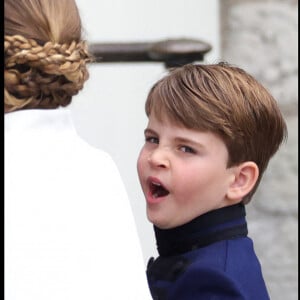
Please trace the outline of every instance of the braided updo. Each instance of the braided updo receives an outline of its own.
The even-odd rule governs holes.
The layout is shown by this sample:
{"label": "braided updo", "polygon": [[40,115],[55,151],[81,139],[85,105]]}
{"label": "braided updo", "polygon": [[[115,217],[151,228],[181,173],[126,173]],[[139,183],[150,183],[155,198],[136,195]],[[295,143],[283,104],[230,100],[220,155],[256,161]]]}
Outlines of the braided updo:
{"label": "braided updo", "polygon": [[5,0],[5,34],[4,49],[5,59],[4,80],[5,84],[4,91],[5,111],[9,112],[23,108],[56,108],[60,106],[67,106],[75,95],[83,88],[84,83],[89,77],[87,63],[92,61],[92,57],[89,53],[85,42],[81,40],[81,25],[77,8],[73,0],[60,0],[59,5],[50,0]]}

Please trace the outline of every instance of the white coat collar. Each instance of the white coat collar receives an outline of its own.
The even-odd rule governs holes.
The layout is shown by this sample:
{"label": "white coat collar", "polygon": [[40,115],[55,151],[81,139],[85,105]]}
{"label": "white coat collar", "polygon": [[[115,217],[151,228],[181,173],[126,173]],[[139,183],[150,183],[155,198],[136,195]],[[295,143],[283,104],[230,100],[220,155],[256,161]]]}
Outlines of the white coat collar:
{"label": "white coat collar", "polygon": [[21,110],[13,112],[7,113],[4,116],[4,124],[6,133],[13,132],[27,131],[29,129],[33,130],[34,129],[41,130],[46,129],[55,131],[65,129],[72,130],[76,131],[71,117],[71,113],[69,109],[63,107],[55,109],[31,109]]}

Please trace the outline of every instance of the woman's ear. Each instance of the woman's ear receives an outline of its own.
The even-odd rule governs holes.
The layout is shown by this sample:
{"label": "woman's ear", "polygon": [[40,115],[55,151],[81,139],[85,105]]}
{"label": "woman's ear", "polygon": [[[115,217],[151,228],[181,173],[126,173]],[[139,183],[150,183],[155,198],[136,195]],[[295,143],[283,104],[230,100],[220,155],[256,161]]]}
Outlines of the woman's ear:
{"label": "woman's ear", "polygon": [[245,196],[252,190],[256,183],[259,175],[259,169],[256,163],[250,161],[246,161],[237,166],[234,167],[233,174],[234,175],[233,180],[228,189],[226,196],[227,201],[229,201],[233,204],[240,202],[243,198]]}

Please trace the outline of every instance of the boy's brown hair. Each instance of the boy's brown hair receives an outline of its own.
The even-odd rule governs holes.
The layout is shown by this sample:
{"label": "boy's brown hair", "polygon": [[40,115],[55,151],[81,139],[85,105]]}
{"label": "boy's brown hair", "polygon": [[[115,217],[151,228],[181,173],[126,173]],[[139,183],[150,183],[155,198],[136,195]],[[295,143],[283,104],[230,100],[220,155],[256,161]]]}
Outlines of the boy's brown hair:
{"label": "boy's brown hair", "polygon": [[244,197],[243,202],[248,203],[255,192],[271,157],[275,154],[280,145],[287,136],[287,130],[285,121],[274,98],[256,79],[242,69],[224,62],[216,64],[189,64],[178,68],[172,69],[168,75],[158,81],[151,89],[148,95],[145,107],[147,116],[153,113],[160,120],[166,118],[178,125],[191,129],[213,132],[222,138],[227,147],[229,155],[227,167],[231,167],[246,161],[252,161],[256,163],[259,169],[259,177],[252,191]]}

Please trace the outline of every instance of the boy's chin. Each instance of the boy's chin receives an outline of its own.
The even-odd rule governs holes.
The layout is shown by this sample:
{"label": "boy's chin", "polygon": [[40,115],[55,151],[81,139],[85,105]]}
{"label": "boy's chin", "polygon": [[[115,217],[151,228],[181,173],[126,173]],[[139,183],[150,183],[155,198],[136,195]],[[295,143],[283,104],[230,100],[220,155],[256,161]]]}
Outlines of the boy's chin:
{"label": "boy's chin", "polygon": [[158,218],[155,218],[148,214],[147,217],[149,222],[153,224],[155,226],[160,229],[169,229],[173,227],[165,221],[157,219]]}
{"label": "boy's chin", "polygon": [[148,221],[158,228],[164,230],[171,229],[181,225],[182,224],[176,225],[178,224],[170,224],[172,223],[165,221],[167,220],[160,220],[153,218],[152,218],[148,216]]}

